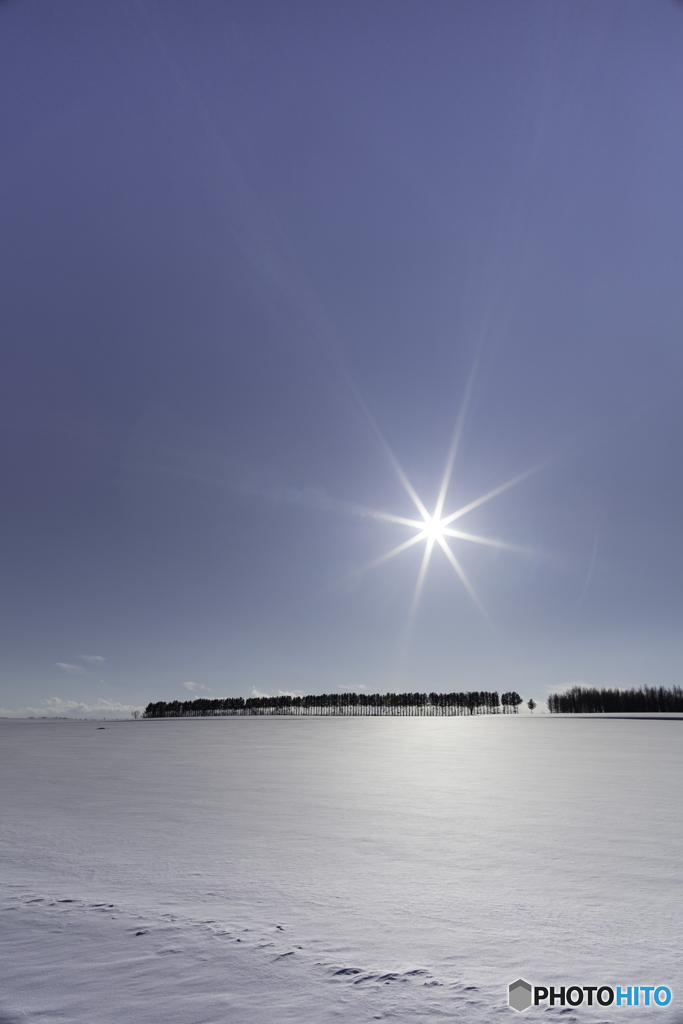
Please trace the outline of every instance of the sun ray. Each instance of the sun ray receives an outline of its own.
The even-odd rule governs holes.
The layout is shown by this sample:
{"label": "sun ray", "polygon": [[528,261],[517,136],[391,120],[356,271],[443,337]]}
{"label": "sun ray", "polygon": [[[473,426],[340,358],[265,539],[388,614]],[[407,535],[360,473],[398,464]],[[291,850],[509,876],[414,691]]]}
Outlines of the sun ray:
{"label": "sun ray", "polygon": [[461,539],[503,550],[507,550],[528,555],[537,555],[540,553],[532,549],[517,545],[511,544],[501,541],[447,528],[441,528],[441,533],[454,538]]}
{"label": "sun ray", "polygon": [[418,576],[409,614],[409,628],[416,613],[420,595],[433,549],[435,540],[434,536],[428,536],[423,558]]}
{"label": "sun ray", "polygon": [[360,392],[354,383],[353,388],[355,396],[372,429],[389,460],[396,474],[425,522],[429,521],[430,517],[425,506],[419,497],[376,421]]}
{"label": "sun ray", "polygon": [[353,573],[352,576],[359,576],[382,564],[401,553],[425,538],[426,534],[423,532],[415,535],[388,552]]}
{"label": "sun ray", "polygon": [[530,469],[501,485],[441,520],[441,525],[445,526],[485,503],[536,473],[541,468],[537,466]]}
{"label": "sun ray", "polygon": [[484,331],[476,348],[465,391],[458,416],[443,476],[434,514],[434,520],[440,520],[449,486],[455,460],[464,428],[484,339]]}
{"label": "sun ray", "polygon": [[416,507],[422,516],[425,522],[429,521],[430,517],[425,506],[420,499],[402,468],[391,451],[391,449],[387,449],[396,473],[403,484],[407,492],[413,501]]}
{"label": "sun ray", "polygon": [[425,525],[425,521],[419,521],[371,509],[364,508],[361,506],[348,506],[356,513],[369,518],[373,518],[402,525],[404,525],[423,530]]}
{"label": "sun ray", "polygon": [[486,611],[459,563],[453,554],[448,544],[442,536],[438,536],[437,539],[439,544],[474,602],[489,624],[492,625],[491,621]]}

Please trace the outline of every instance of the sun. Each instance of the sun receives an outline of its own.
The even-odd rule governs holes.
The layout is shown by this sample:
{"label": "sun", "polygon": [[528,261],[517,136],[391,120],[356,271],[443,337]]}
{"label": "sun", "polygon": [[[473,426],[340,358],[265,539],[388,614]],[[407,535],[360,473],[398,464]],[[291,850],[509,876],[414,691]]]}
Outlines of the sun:
{"label": "sun", "polygon": [[437,541],[444,535],[444,530],[445,528],[441,522],[434,519],[431,519],[424,524],[424,532],[428,540]]}
{"label": "sun", "polygon": [[455,524],[468,514],[521,482],[543,467],[539,465],[521,473],[446,515],[444,512],[456,457],[463,431],[468,405],[472,391],[478,358],[478,352],[475,357],[447,457],[435,507],[431,513],[413,486],[365,403],[361,401],[363,410],[391,465],[415,507],[418,517],[412,518],[355,506],[354,510],[366,517],[407,527],[413,535],[360,570],[361,574],[370,569],[380,565],[416,545],[424,542],[424,550],[411,606],[410,619],[414,616],[432,556],[436,547],[445,556],[474,603],[490,624],[490,619],[451,546],[453,541],[469,543],[531,555],[538,555],[536,551],[500,540],[455,528]]}
{"label": "sun", "polygon": [[490,501],[539,471],[546,463],[539,464],[517,475],[455,510],[444,515],[456,457],[462,437],[485,335],[484,331],[477,345],[456,422],[435,506],[431,513],[412,484],[354,382],[349,378],[350,387],[385,455],[416,509],[417,517],[411,518],[345,503],[347,511],[405,527],[412,531],[411,537],[351,575],[357,576],[388,561],[414,546],[424,543],[424,549],[411,606],[409,621],[413,619],[433,553],[437,548],[448,561],[472,600],[487,621],[492,624],[486,611],[452,548],[453,541],[480,545],[538,557],[539,552],[500,540],[454,528],[469,513]]}
{"label": "sun", "polygon": [[414,546],[424,542],[424,551],[411,607],[411,618],[415,611],[434,550],[438,547],[449,562],[473,601],[488,621],[488,615],[450,544],[454,540],[532,555],[537,553],[527,548],[507,542],[454,528],[454,524],[470,512],[496,497],[536,472],[535,468],[522,473],[445,516],[443,510],[451,478],[456,444],[451,449],[442,480],[438,499],[434,512],[430,514],[392,453],[390,459],[421,518],[413,519],[380,511],[365,509],[361,510],[364,516],[410,528],[413,532],[409,538],[362,569],[361,573],[380,565]]}

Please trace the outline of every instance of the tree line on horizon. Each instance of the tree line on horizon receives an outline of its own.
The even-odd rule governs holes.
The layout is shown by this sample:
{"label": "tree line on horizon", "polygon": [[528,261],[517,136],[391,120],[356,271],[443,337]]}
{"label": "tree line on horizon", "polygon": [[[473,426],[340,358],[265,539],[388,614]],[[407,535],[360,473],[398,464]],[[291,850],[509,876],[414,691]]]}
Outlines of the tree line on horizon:
{"label": "tree line on horizon", "polygon": [[601,689],[576,686],[563,694],[551,694],[546,701],[550,713],[584,713],[635,712],[683,712],[683,689],[675,686],[671,689],[647,687],[639,689],[621,690],[605,688]]}
{"label": "tree line on horizon", "polygon": [[514,691],[504,693],[500,698],[497,692],[472,691],[455,693],[409,693],[365,694],[351,693],[296,696],[286,695],[253,697],[249,698],[235,697],[220,699],[198,698],[190,701],[152,702],[145,709],[143,718],[261,715],[440,716],[510,713],[517,714],[522,698]]}

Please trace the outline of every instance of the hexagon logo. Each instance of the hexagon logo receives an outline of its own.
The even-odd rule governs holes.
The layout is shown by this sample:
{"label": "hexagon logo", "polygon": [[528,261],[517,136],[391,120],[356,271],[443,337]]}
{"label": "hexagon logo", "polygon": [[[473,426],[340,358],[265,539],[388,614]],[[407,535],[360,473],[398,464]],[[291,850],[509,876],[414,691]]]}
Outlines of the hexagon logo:
{"label": "hexagon logo", "polygon": [[525,1010],[532,1005],[532,989],[531,985],[522,979],[521,978],[509,985],[509,1006],[520,1012]]}

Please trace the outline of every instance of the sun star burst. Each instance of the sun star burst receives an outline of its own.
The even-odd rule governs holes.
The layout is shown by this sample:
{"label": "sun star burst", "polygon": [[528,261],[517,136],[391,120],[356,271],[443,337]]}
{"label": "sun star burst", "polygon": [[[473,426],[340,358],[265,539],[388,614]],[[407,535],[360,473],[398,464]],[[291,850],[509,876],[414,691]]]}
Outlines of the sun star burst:
{"label": "sun star burst", "polygon": [[349,510],[377,520],[407,527],[414,531],[413,535],[360,570],[361,574],[390,560],[423,541],[425,546],[411,605],[409,622],[413,620],[434,549],[438,547],[450,564],[472,600],[490,625],[489,617],[451,546],[453,540],[466,542],[528,555],[538,556],[539,552],[500,540],[457,529],[453,525],[466,515],[500,495],[537,472],[544,464],[537,465],[510,479],[447,515],[443,515],[456,457],[463,432],[486,332],[483,330],[476,347],[445,466],[434,511],[430,513],[412,484],[356,386],[352,383],[353,393],[395,473],[414,505],[420,518],[412,518],[355,506],[346,506]]}
{"label": "sun star burst", "polygon": [[487,613],[451,546],[451,540],[456,540],[524,554],[538,554],[528,548],[453,528],[456,522],[470,512],[505,492],[537,471],[537,467],[520,474],[452,512],[444,516],[443,511],[447,496],[458,446],[462,432],[471,386],[470,382],[456,427],[441,483],[434,512],[430,514],[388,444],[375,425],[375,429],[398,477],[412,501],[420,517],[414,519],[379,511],[364,509],[363,514],[379,520],[407,527],[415,531],[411,537],[369,564],[361,572],[378,566],[421,542],[426,543],[412,601],[410,617],[414,616],[434,549],[438,547],[450,564],[476,606],[490,623]]}
{"label": "sun star burst", "polygon": [[415,612],[435,547],[439,547],[449,562],[473,601],[484,616],[489,619],[485,609],[452,549],[449,539],[453,539],[505,550],[528,554],[536,553],[526,548],[496,539],[452,528],[452,524],[469,512],[489,501],[529,476],[532,470],[519,475],[446,516],[441,515],[451,474],[452,463],[447,466],[442,485],[443,498],[440,496],[433,514],[428,513],[426,507],[402,473],[401,478],[422,519],[412,519],[383,512],[366,510],[365,514],[381,521],[390,522],[410,528],[415,531],[412,536],[365,567],[365,571],[380,565],[421,542],[426,543],[411,606],[411,617]]}

